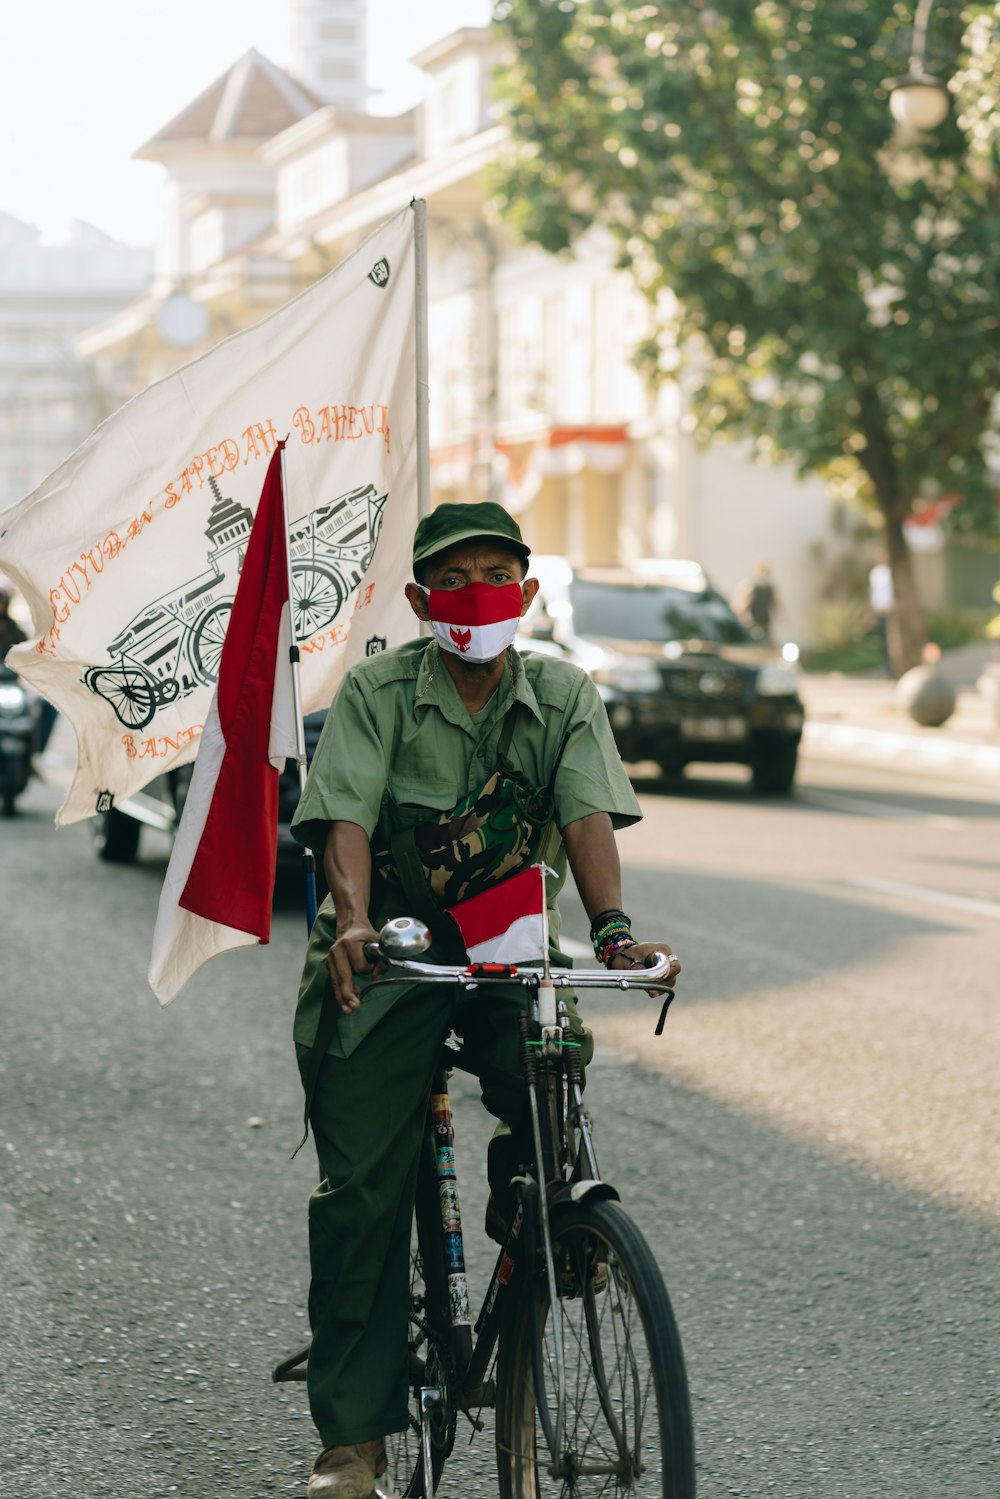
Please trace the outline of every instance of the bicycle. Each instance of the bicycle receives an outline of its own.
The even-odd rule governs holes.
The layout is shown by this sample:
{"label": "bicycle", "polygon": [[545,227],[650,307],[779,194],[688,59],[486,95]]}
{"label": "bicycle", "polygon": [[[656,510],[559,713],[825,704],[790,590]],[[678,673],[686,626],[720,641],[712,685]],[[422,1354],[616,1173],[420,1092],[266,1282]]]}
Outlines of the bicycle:
{"label": "bicycle", "polygon": [[[412,1396],[408,1429],[387,1438],[390,1468],[407,1499],[432,1499],[455,1440],[461,1411],[481,1430],[481,1409],[495,1407],[499,1499],[592,1499],[605,1495],[692,1499],[695,1492],[693,1433],[683,1351],[667,1292],[652,1252],[622,1207],[616,1189],[601,1178],[583,1094],[579,1048],[561,990],[591,988],[641,989],[665,996],[655,1034],[661,1034],[673,992],[668,985],[669,957],[637,970],[532,968],[486,963],[457,967],[418,962],[431,940],[422,922],[397,917],[365,952],[386,969],[376,983],[451,983],[468,989],[514,983],[532,990],[531,1013],[522,1017],[522,1058],[531,1116],[532,1157],[512,1180],[516,1203],[475,1325],[470,1312],[454,1157],[454,1132],[448,1093],[448,1073],[462,1064],[461,1051],[447,1048],[433,1084],[419,1163],[411,1257],[409,1379]],[[308,1347],[275,1367],[274,1380],[303,1378]]]}

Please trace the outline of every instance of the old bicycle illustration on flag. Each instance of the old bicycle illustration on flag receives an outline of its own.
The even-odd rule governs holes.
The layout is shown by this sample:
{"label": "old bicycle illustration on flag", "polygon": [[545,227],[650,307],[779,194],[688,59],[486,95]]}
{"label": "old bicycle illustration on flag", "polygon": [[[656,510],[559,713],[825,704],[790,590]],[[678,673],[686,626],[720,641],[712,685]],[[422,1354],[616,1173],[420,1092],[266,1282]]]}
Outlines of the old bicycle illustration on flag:
{"label": "old bicycle illustration on flag", "polygon": [[[157,710],[216,682],[224,639],[253,521],[253,512],[222,493],[215,477],[207,480],[214,500],[204,533],[209,544],[206,569],[139,611],[107,646],[108,662],[85,670],[84,685],[108,704],[122,725],[131,730],[143,730],[152,722]],[[368,570],[379,536],[387,493],[369,483],[338,497],[332,504],[320,507],[292,526],[290,536],[293,623],[298,640],[308,640],[332,625]]]}

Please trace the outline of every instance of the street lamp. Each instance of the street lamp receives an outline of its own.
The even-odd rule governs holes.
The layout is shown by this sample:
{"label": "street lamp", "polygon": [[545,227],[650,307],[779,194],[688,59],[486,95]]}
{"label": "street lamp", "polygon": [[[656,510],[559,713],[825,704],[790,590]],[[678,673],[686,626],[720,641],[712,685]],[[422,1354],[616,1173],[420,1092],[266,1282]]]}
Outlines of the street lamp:
{"label": "street lamp", "polygon": [[949,96],[946,86],[927,71],[926,58],[927,28],[933,0],[919,0],[914,20],[913,42],[908,75],[899,79],[888,80],[891,113],[898,123],[910,129],[921,131],[932,130],[943,122],[949,110]]}

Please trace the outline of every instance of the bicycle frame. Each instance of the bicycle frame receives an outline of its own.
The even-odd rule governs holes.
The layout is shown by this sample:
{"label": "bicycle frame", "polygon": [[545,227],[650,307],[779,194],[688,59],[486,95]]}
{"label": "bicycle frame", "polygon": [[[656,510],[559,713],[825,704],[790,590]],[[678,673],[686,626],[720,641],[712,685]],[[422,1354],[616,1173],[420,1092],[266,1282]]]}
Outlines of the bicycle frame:
{"label": "bicycle frame", "polygon": [[[550,1307],[559,1308],[559,1298],[550,1228],[549,1197],[553,1187],[579,1198],[594,1194],[617,1198],[617,1192],[601,1180],[578,1068],[571,1061],[570,1016],[561,991],[571,987],[641,989],[665,994],[657,1035],[674,992],[666,981],[672,961],[668,958],[642,971],[583,970],[521,969],[511,965],[481,964],[460,968],[381,956],[389,971],[373,984],[422,982],[458,984],[465,989],[514,982],[532,990],[531,1018],[539,1039],[523,1037],[535,1172],[514,1178],[520,1200],[500,1250],[477,1320],[471,1321],[454,1153],[455,1140],[445,1068],[438,1069],[432,1085],[428,1124],[440,1213],[440,1230],[447,1283],[448,1336],[456,1375],[455,1408],[468,1412],[495,1404],[495,1387],[487,1378],[498,1339],[505,1305],[520,1262],[533,1263],[540,1247],[543,1252]],[[432,1427],[436,1418],[446,1410],[449,1392],[441,1385],[422,1385],[420,1400],[425,1499],[433,1497]],[[554,1463],[566,1416],[567,1380],[559,1317],[552,1318],[557,1378],[555,1424],[545,1418],[542,1428]],[[557,1071],[559,1086],[567,1085],[566,1108],[560,1122],[552,1119],[551,1166],[546,1160],[539,1106],[540,1069],[546,1081]],[[586,1172],[571,1188],[569,1180],[580,1164]]]}
{"label": "bicycle frame", "polygon": [[[533,1162],[511,1181],[518,1199],[474,1326],[470,1311],[455,1163],[455,1142],[445,1061],[434,1074],[423,1146],[417,1213],[421,1248],[429,1235],[441,1249],[432,1268],[425,1264],[425,1283],[454,1378],[445,1372],[445,1384],[422,1382],[430,1368],[430,1357],[420,1368],[419,1402],[424,1499],[434,1499],[433,1425],[445,1422],[444,1459],[451,1450],[454,1415],[497,1405],[497,1389],[489,1374],[519,1266],[544,1268],[556,1370],[555,1401],[539,1400],[538,1411],[554,1477],[567,1417],[567,1372],[562,1340],[562,1316],[549,1213],[590,1198],[619,1199],[616,1189],[601,1180],[568,1010],[562,990],[595,988],[644,991],[665,996],[654,1034],[660,1035],[673,994],[670,979],[673,957],[658,954],[649,968],[574,970],[552,968],[546,957],[538,968],[486,963],[457,967],[422,963],[411,956],[430,945],[428,929],[409,918],[396,918],[384,927],[378,944],[366,944],[366,958],[381,966],[368,990],[387,984],[446,983],[469,991],[496,984],[521,986],[531,991],[530,1017],[522,1020],[522,1054],[529,1106]],[[308,1345],[273,1368],[274,1381],[304,1380]],[[532,1299],[533,1357],[538,1358],[543,1313]],[[535,1366],[536,1390],[543,1385],[542,1368]]]}

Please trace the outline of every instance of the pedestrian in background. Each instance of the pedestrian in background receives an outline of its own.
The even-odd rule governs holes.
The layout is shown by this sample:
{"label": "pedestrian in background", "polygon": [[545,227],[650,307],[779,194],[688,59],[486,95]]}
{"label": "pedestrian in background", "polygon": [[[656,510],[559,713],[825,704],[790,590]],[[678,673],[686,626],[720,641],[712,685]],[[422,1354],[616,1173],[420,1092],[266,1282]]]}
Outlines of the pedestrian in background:
{"label": "pedestrian in background", "polygon": [[15,645],[23,642],[26,638],[24,633],[8,611],[12,594],[4,587],[0,587],[0,664],[2,664],[9,649]]}
{"label": "pedestrian in background", "polygon": [[[0,584],[0,665],[3,664],[8,650],[17,644],[23,643],[27,637],[22,629],[9,612],[12,595],[10,589],[5,585]],[[37,752],[41,753],[45,748],[58,714],[54,705],[44,698],[40,698],[41,705],[38,735]]]}
{"label": "pedestrian in background", "polygon": [[895,606],[892,576],[886,553],[880,550],[869,573],[869,606],[873,627],[880,644],[883,672],[888,677],[894,677],[889,640],[890,623]]}
{"label": "pedestrian in background", "polygon": [[771,575],[770,565],[766,562],[758,562],[751,577],[739,586],[733,602],[734,609],[752,635],[757,639],[771,643],[774,618],[781,612],[781,603]]}

